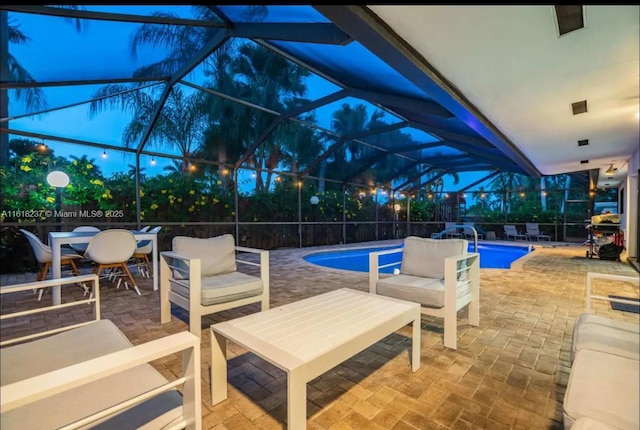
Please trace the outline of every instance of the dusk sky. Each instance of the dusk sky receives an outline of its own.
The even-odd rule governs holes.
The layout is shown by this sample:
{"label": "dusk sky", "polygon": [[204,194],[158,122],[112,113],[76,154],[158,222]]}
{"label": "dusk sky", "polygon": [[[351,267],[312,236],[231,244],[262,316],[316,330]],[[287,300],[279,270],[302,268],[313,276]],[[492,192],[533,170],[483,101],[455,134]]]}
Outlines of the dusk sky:
{"label": "dusk sky", "polygon": [[[141,24],[83,20],[84,26],[81,32],[76,31],[73,20],[63,18],[15,13],[9,13],[9,19],[19,23],[19,29],[31,39],[25,45],[10,45],[10,51],[31,74],[36,81],[57,81],[95,79],[128,78],[139,67],[162,58],[166,53],[147,49],[139,51],[135,60],[130,53],[129,37]],[[113,109],[103,111],[93,119],[89,118],[88,103],[51,112],[45,115],[17,119],[9,122],[12,129],[65,137],[114,146],[122,146],[122,132],[130,120],[130,114]],[[90,158],[94,158],[106,176],[117,171],[127,171],[129,165],[135,164],[135,155],[106,150],[107,158],[102,157],[104,149],[46,140],[47,145],[51,146],[57,155],[65,156],[86,154]],[[77,85],[73,86],[43,88],[50,109],[86,101],[103,85]],[[348,97],[315,110],[319,126],[331,129],[331,114],[344,103],[366,105],[370,116],[377,107],[363,100]],[[339,87],[313,74],[307,81],[308,90],[306,97],[313,100],[339,90]],[[454,186],[449,177],[445,178],[445,189],[450,190],[460,189],[486,175],[474,172],[460,174],[460,183]],[[141,156],[141,165],[150,176],[163,172],[162,167],[170,163],[167,159],[156,158],[156,164],[152,165],[150,156]],[[431,142],[437,140],[426,133],[412,129],[406,129],[416,142]],[[12,98],[10,104],[10,117],[26,114],[26,106]],[[184,79],[192,83],[201,84],[204,78],[199,67]],[[171,7],[172,12],[178,10],[179,16],[190,17],[190,7]],[[401,120],[390,113],[385,113],[384,120],[390,124]],[[144,148],[152,151],[177,154],[164,148]],[[140,11],[158,10],[156,6],[135,8]],[[196,90],[183,85],[182,89],[186,93]]]}

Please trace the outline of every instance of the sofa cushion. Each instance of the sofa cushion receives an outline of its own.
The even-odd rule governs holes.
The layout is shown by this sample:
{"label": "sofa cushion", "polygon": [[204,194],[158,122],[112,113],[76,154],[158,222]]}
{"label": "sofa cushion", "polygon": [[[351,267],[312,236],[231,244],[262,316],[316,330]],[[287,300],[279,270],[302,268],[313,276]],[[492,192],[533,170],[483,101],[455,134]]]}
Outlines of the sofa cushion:
{"label": "sofa cushion", "polygon": [[575,422],[571,428],[571,430],[616,430],[615,428],[596,420],[587,417],[583,417],[575,421]]}
{"label": "sofa cushion", "polygon": [[[378,294],[418,303],[424,306],[435,308],[442,308],[444,305],[444,281],[440,279],[420,277],[400,274],[379,279],[376,285],[376,293]],[[457,291],[457,297],[470,293],[469,285],[464,283]]]}
{"label": "sofa cushion", "polygon": [[579,315],[574,324],[571,353],[571,359],[572,361],[577,350],[584,349],[590,349],[604,352],[638,360],[640,357],[640,324],[617,320],[598,315],[587,313]]}
{"label": "sofa cushion", "polygon": [[466,254],[468,246],[468,241],[464,239],[441,239],[439,240],[412,236],[405,238],[400,272],[403,274],[431,278],[444,279],[444,260],[448,257]]}
{"label": "sofa cushion", "polygon": [[576,354],[571,370],[563,404],[563,415],[565,428],[570,428],[576,420],[586,417],[605,423],[617,429],[640,429],[640,418],[638,412],[640,382],[639,361],[625,357],[587,349],[579,349]]}
{"label": "sofa cushion", "polygon": [[[201,279],[201,305],[206,306],[233,301],[262,294],[263,288],[263,284],[261,278],[240,272],[233,272]],[[172,291],[188,299],[189,295],[190,281],[188,280],[171,281]]]}
{"label": "sofa cushion", "polygon": [[220,236],[208,238],[197,238],[181,236],[174,237],[172,243],[172,248],[174,252],[188,258],[197,258],[201,260],[201,276],[205,277],[237,271],[234,237],[230,234],[226,234]]}
{"label": "sofa cushion", "polygon": [[[0,414],[0,429],[37,430],[60,427],[112,406],[127,398],[137,396],[168,381],[149,364],[144,364],[80,386],[55,395]],[[119,329],[110,320],[102,320],[45,338],[0,350],[1,380],[2,386],[131,347],[132,345]],[[105,428],[161,428],[182,415],[182,396],[175,390],[171,390],[160,397],[148,400],[117,416],[111,416],[102,424]],[[103,428],[93,423],[85,428]],[[156,417],[149,427],[143,423]]]}

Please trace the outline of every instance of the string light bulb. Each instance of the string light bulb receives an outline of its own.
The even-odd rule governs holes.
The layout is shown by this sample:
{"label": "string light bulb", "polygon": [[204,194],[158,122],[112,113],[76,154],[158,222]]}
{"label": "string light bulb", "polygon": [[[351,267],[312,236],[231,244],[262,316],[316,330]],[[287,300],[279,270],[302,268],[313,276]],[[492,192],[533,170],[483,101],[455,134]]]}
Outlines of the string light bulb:
{"label": "string light bulb", "polygon": [[151,165],[155,165],[156,163],[156,161],[154,157],[152,157],[151,161]]}
{"label": "string light bulb", "polygon": [[108,158],[107,157],[106,149],[103,149],[102,158],[104,159]]}

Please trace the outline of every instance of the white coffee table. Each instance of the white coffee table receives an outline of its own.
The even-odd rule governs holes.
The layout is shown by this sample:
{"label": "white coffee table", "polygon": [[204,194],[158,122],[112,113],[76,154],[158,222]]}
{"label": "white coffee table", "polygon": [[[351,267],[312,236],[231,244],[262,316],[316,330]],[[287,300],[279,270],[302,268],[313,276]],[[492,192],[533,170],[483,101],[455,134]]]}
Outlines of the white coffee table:
{"label": "white coffee table", "polygon": [[213,406],[227,398],[227,380],[226,341],[229,340],[244,347],[269,362],[287,372],[288,429],[306,429],[306,383],[404,326],[412,323],[412,344],[411,363],[413,373],[420,367],[420,328],[421,316],[419,304],[344,288],[258,313],[210,326],[211,340],[211,396]]}

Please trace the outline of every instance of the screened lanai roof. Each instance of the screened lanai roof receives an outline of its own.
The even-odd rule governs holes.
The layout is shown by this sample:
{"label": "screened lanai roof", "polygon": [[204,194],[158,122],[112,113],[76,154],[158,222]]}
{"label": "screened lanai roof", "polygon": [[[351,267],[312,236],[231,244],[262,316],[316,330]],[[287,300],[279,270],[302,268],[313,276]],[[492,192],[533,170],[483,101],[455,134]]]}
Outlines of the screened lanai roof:
{"label": "screened lanai roof", "polygon": [[[88,5],[84,6],[2,6],[3,55],[2,88],[9,105],[2,105],[1,135],[34,138],[63,144],[77,152],[82,147],[120,150],[142,156],[167,156],[220,165],[288,173],[300,178],[319,177],[343,183],[406,189],[449,172],[478,172],[479,177],[488,177],[498,171],[540,176],[531,163],[453,88],[433,71],[409,62],[402,54],[403,47],[382,38],[367,26],[367,18],[356,18],[341,6],[250,6]],[[378,55],[370,49],[372,45],[388,44],[388,55]]]}

